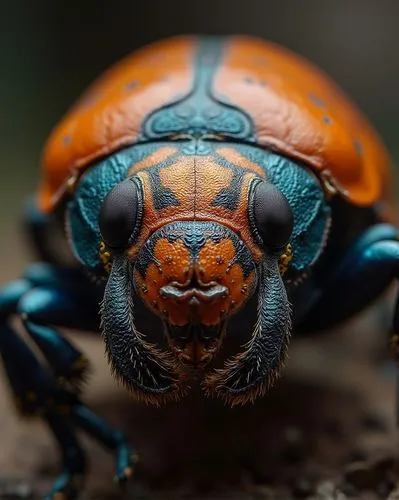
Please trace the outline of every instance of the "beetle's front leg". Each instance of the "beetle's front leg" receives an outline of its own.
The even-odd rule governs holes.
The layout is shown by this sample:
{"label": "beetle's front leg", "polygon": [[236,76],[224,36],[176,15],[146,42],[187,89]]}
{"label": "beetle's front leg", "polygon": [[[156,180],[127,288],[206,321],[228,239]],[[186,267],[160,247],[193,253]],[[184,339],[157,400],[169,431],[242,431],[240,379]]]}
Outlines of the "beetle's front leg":
{"label": "beetle's front leg", "polygon": [[[386,224],[381,224],[368,229],[347,251],[343,258],[332,272],[319,298],[299,326],[299,329],[308,332],[330,327],[341,322],[365,308],[395,281],[399,279],[399,230],[393,226]],[[395,359],[399,364],[399,296],[398,294],[393,321],[393,352]],[[397,421],[399,426],[399,396],[398,394]]]}
{"label": "beetle's front leg", "polygon": [[[399,230],[393,226],[386,224],[381,224],[372,227],[363,233],[347,250],[342,258],[330,272],[327,279],[312,306],[297,328],[303,331],[308,332],[331,327],[343,321],[365,308],[395,281],[399,279]],[[399,333],[399,306],[397,303],[393,327],[394,334]]]}
{"label": "beetle's front leg", "polygon": [[[81,403],[79,384],[87,368],[87,361],[73,345],[50,325],[92,330],[98,329],[98,292],[79,272],[56,269],[48,265],[33,265],[23,279],[10,283],[0,293],[0,354],[19,407],[24,414],[40,414],[47,423],[60,447],[63,459],[64,470],[55,483],[46,499],[54,498],[58,492],[72,499],[76,494],[85,471],[85,460],[75,433],[75,427],[80,427],[116,453],[117,458],[116,477],[119,482],[131,474],[132,449],[121,432],[112,428],[103,420]],[[22,320],[27,332],[42,352],[48,365],[40,363],[30,348],[8,323],[12,315],[18,315]]]}

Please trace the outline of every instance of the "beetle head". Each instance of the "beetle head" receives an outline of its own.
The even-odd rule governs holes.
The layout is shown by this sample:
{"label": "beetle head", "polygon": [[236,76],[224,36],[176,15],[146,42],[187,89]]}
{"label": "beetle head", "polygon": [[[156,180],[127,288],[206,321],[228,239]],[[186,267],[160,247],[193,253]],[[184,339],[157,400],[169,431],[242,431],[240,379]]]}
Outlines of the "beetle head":
{"label": "beetle head", "polygon": [[203,365],[210,361],[220,345],[226,319],[242,307],[252,293],[256,282],[255,266],[250,251],[238,237],[226,227],[216,223],[193,221],[167,224],[154,233],[139,252],[134,269],[134,281],[137,292],[148,307],[163,319],[171,348],[180,361],[197,366]]}
{"label": "beetle head", "polygon": [[[142,216],[142,203],[140,187],[134,176],[118,184],[106,197],[100,213],[100,229],[107,246],[112,249],[113,259],[103,301],[102,314],[103,333],[110,362],[119,378],[139,397],[157,404],[162,400],[179,397],[186,389],[183,380],[186,376],[185,364],[199,368],[208,363],[221,345],[226,320],[242,307],[258,286],[258,318],[253,336],[245,351],[228,361],[224,369],[214,371],[204,379],[206,391],[232,402],[243,402],[263,392],[279,371],[284,359],[290,331],[290,314],[286,291],[279,272],[279,256],[291,233],[292,227],[292,215],[288,202],[276,188],[260,180],[254,183],[249,200],[248,217],[256,244],[263,249],[263,262],[256,262],[249,248],[236,233],[223,224],[211,221],[197,220],[168,222],[153,231],[137,252],[136,239],[145,223]],[[147,342],[135,328],[133,300],[135,290],[149,309],[163,319],[170,348],[168,352],[161,352]]]}

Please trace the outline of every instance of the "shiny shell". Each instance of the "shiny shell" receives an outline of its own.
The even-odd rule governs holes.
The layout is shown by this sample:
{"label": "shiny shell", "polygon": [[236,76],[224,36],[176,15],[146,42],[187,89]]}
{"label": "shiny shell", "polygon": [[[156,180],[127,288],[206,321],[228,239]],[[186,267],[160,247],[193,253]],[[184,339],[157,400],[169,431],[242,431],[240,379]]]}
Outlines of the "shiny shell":
{"label": "shiny shell", "polygon": [[[260,145],[295,159],[310,167],[320,178],[329,191],[338,193],[349,202],[361,206],[368,206],[386,197],[390,183],[389,179],[390,159],[380,139],[369,123],[344,94],[326,75],[302,58],[274,44],[250,37],[234,37],[217,39],[221,48],[217,57],[203,57],[200,61],[196,59],[201,38],[177,37],[152,44],[128,56],[109,70],[92,85],[51,134],[43,155],[43,171],[38,200],[43,211],[51,211],[74,184],[84,170],[96,160],[124,146],[153,140],[162,137],[173,141],[178,136],[208,137],[227,141],[231,138]],[[208,81],[207,98],[201,102],[199,88]],[[188,102],[195,89],[198,95],[193,103]],[[151,121],[154,114],[158,114],[158,122]],[[159,117],[159,113],[165,113],[163,122]],[[217,118],[223,112],[224,119]]]}

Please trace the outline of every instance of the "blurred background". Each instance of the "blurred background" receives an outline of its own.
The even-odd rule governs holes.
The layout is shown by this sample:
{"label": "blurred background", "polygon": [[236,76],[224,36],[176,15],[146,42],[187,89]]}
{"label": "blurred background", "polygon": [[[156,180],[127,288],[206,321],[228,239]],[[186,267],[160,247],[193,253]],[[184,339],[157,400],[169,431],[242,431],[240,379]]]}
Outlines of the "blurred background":
{"label": "blurred background", "polygon": [[[20,235],[19,218],[23,201],[35,188],[38,180],[41,149],[51,129],[88,84],[111,64],[139,46],[162,37],[183,33],[204,33],[213,34],[246,33],[260,36],[284,45],[305,56],[320,66],[336,80],[370,118],[384,139],[395,160],[399,163],[399,28],[399,2],[395,0],[205,0],[198,1],[180,0],[79,0],[59,1],[0,0],[0,228],[1,284],[18,276],[30,255]],[[29,427],[21,435],[12,417],[3,411],[4,391],[0,390],[1,428],[16,440],[9,449],[1,438],[0,468],[13,469],[24,475],[24,446],[11,456],[8,451],[29,439]],[[392,417],[392,396],[384,410]],[[97,348],[98,360],[102,358],[101,346]],[[38,431],[42,439],[47,439],[47,434]],[[43,449],[31,447],[40,455]],[[385,394],[379,385],[378,395]],[[54,477],[56,469],[48,475]]]}

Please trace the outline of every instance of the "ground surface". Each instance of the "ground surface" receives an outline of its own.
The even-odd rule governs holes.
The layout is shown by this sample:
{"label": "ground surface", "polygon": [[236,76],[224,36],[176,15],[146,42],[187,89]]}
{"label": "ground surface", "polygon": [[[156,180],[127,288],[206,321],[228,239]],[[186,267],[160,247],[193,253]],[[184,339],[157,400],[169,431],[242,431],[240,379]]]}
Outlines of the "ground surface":
{"label": "ground surface", "polygon": [[[383,337],[378,335],[390,312],[386,308],[378,313],[369,313],[335,333],[313,339],[293,342],[287,374],[270,394],[255,405],[246,408],[230,409],[215,401],[207,401],[196,394],[178,404],[162,409],[145,408],[133,403],[110,377],[104,358],[101,342],[90,336],[72,335],[93,361],[93,373],[88,387],[86,399],[92,407],[115,424],[122,426],[140,451],[141,458],[134,479],[126,491],[119,493],[112,483],[112,458],[96,444],[81,436],[92,464],[86,490],[82,494],[83,499],[133,498],[138,499],[229,499],[233,500],[306,498],[316,500],[355,498],[367,500],[387,498],[395,482],[393,455],[397,443],[394,428],[394,399],[395,383],[392,364],[378,365],[376,358],[382,353]],[[47,489],[58,471],[57,452],[44,427],[37,421],[24,422],[18,419],[9,400],[6,387],[3,382],[0,386],[0,498],[9,499],[17,497],[35,498]]]}

